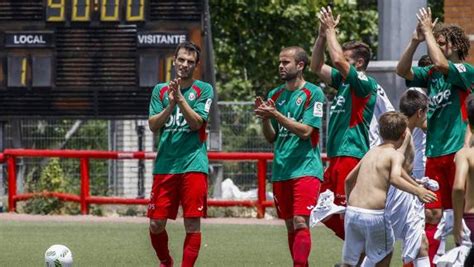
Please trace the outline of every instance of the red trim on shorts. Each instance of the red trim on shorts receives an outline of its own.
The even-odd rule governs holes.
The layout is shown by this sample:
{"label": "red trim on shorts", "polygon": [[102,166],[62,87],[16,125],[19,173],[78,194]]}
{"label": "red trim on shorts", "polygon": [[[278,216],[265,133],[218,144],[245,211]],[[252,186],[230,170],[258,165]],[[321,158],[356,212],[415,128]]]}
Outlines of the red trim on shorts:
{"label": "red trim on shorts", "polygon": [[366,107],[371,95],[369,94],[368,96],[364,97],[359,97],[356,95],[354,90],[351,90],[352,106],[350,122],[350,126],[351,128],[363,122],[363,114],[365,107]]}

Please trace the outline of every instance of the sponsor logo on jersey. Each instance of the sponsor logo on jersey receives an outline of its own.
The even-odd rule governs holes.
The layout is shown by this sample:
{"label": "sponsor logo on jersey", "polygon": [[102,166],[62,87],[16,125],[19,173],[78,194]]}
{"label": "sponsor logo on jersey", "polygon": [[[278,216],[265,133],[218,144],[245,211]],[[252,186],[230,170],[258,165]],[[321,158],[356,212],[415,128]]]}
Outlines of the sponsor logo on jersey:
{"label": "sponsor logo on jersey", "polygon": [[454,65],[459,72],[462,73],[467,71],[467,70],[464,64],[460,63],[456,64],[454,64]]}
{"label": "sponsor logo on jersey", "polygon": [[359,80],[368,81],[368,79],[366,75],[362,72],[358,72],[358,78]]}
{"label": "sponsor logo on jersey", "polygon": [[313,116],[318,117],[323,117],[323,103],[321,102],[315,102],[313,110]]}
{"label": "sponsor logo on jersey", "polygon": [[196,95],[192,92],[191,91],[188,97],[189,100],[192,101],[196,99]]}
{"label": "sponsor logo on jersey", "polygon": [[430,96],[429,101],[429,105],[433,107],[435,109],[440,106],[443,105],[444,102],[448,101],[451,94],[451,90],[448,89],[437,93],[436,95]]}
{"label": "sponsor logo on jersey", "polygon": [[204,110],[205,110],[206,113],[208,113],[210,109],[212,103],[212,99],[207,99]]}
{"label": "sponsor logo on jersey", "polygon": [[277,103],[280,107],[281,106],[284,105],[286,101],[287,100],[283,100]]}
{"label": "sponsor logo on jersey", "polygon": [[339,106],[341,107],[344,106],[345,102],[345,100],[344,96],[340,95],[342,96],[338,96],[334,99],[333,103],[334,103],[331,107],[331,109],[334,109]]}
{"label": "sponsor logo on jersey", "polygon": [[296,103],[298,106],[301,105],[302,101],[303,103],[303,100],[301,96],[297,98]]}

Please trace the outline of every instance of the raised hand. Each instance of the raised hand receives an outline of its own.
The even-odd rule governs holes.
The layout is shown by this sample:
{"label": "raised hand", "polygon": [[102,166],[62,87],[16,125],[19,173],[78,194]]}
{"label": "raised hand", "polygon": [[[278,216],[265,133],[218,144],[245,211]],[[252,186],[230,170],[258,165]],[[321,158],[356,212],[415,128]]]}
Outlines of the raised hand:
{"label": "raised hand", "polygon": [[[274,101],[271,99],[270,98],[267,102],[263,102],[263,99],[261,103],[257,108],[256,106],[255,112],[257,116],[257,117],[261,118],[266,119],[273,117],[274,117],[274,113],[278,110],[276,110]],[[257,102],[259,100],[256,100],[256,104]]]}
{"label": "raised hand", "polygon": [[320,19],[321,23],[320,30],[323,29],[327,30],[328,29],[335,29],[338,24],[340,20],[340,16],[339,14],[335,20],[331,9],[328,5],[327,9],[323,7],[320,12]]}
{"label": "raised hand", "polygon": [[184,96],[182,95],[181,88],[181,78],[177,78],[169,82],[170,94],[172,94],[172,95],[173,100],[177,103],[180,102],[184,100]]}
{"label": "raised hand", "polygon": [[433,29],[436,24],[438,19],[436,18],[433,22],[432,20],[432,16],[431,9],[428,7],[427,9],[423,8],[419,9],[418,13],[416,14],[418,22],[417,30],[417,32],[419,27],[421,32],[424,36],[427,32],[432,32]]}

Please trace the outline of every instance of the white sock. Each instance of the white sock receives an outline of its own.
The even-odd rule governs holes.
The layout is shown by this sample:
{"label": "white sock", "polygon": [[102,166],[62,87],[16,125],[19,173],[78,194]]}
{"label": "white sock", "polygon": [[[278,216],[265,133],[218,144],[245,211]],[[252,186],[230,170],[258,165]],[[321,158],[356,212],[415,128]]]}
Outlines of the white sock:
{"label": "white sock", "polygon": [[367,256],[366,256],[360,266],[361,267],[373,267],[376,265],[370,261]]}
{"label": "white sock", "polygon": [[423,257],[417,258],[413,261],[414,267],[430,267],[429,257],[427,256]]}

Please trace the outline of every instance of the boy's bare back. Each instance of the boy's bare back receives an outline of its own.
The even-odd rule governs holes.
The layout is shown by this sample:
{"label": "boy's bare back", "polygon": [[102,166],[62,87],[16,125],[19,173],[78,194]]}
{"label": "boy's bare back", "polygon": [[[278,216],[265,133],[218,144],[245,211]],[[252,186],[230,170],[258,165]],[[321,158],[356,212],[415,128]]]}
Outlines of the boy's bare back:
{"label": "boy's bare back", "polygon": [[385,144],[373,148],[365,155],[359,163],[356,182],[349,196],[348,205],[361,208],[377,210],[384,209],[388,188],[390,184],[390,176],[396,175],[400,176],[404,156],[390,145]]}
{"label": "boy's bare back", "polygon": [[[465,189],[464,209],[464,213],[474,213],[474,147],[464,148],[457,152],[455,159],[457,172],[465,173],[465,175],[461,175],[464,177],[456,177],[456,179],[462,181],[454,181],[457,182],[461,182]],[[459,178],[464,178],[460,180]]]}

